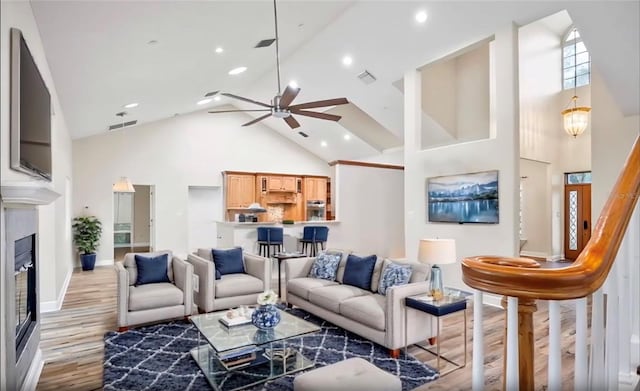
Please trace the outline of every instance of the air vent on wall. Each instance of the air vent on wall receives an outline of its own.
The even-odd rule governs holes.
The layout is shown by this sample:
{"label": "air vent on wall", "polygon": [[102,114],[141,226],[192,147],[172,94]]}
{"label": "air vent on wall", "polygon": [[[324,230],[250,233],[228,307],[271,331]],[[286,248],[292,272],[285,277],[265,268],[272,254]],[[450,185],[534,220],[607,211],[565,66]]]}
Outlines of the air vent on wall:
{"label": "air vent on wall", "polygon": [[365,70],[364,71],[357,75],[357,76],[360,80],[366,84],[370,84],[376,81],[377,80],[369,71]]}
{"label": "air vent on wall", "polygon": [[300,131],[301,132],[298,132],[301,136],[306,138],[309,137],[308,134],[305,133]]}
{"label": "air vent on wall", "polygon": [[268,47],[272,45],[275,41],[275,39],[264,39],[257,43],[255,47],[253,48],[259,48]]}
{"label": "air vent on wall", "polygon": [[134,121],[129,121],[124,123],[120,123],[112,125],[109,126],[108,130],[114,130],[134,125],[137,123],[137,120],[132,120]]}
{"label": "air vent on wall", "polygon": [[217,90],[215,91],[209,92],[205,94],[205,97],[209,97],[217,95],[220,91],[221,90]]}

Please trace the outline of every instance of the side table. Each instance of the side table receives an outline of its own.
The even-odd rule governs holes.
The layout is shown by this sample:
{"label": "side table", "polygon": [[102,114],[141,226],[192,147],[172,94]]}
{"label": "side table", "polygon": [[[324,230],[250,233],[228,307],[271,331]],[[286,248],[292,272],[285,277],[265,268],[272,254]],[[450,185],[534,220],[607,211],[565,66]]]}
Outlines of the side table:
{"label": "side table", "polygon": [[[407,349],[407,331],[408,327],[407,322],[408,318],[407,314],[410,309],[425,312],[435,317],[437,321],[436,348],[436,352],[433,351],[420,345],[414,345],[436,356],[436,369],[440,371],[440,358],[456,366],[455,368],[440,374],[443,376],[455,370],[465,367],[467,363],[467,315],[466,311],[467,305],[467,298],[471,293],[445,288],[444,297],[439,300],[435,300],[426,294],[410,296],[405,299],[405,354]],[[464,349],[464,360],[462,364],[457,363],[451,360],[440,353],[440,318],[458,312],[463,311],[464,320],[463,327]]]}
{"label": "side table", "polygon": [[291,253],[277,253],[272,256],[272,258],[276,259],[278,263],[278,295],[280,299],[282,297],[281,292],[281,263],[283,260],[290,259],[298,258],[307,257],[307,255],[303,253],[295,252]]}

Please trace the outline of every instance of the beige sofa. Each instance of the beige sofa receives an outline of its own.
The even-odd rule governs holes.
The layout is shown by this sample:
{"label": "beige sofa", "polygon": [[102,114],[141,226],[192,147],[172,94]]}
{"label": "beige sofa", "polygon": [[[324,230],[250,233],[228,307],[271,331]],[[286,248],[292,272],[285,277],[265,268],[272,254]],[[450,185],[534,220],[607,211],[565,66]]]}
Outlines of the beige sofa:
{"label": "beige sofa", "polygon": [[[424,264],[393,261],[397,263],[409,264],[412,268],[412,275],[408,284],[389,288],[384,296],[377,293],[379,282],[384,264],[391,261],[378,258],[372,278],[372,289],[376,293],[349,285],[342,284],[346,262],[346,256],[344,256],[338,269],[336,281],[331,281],[307,277],[315,258],[300,258],[285,261],[286,275],[287,301],[289,305],[294,305],[332,323],[392,350],[392,355],[397,355],[400,348],[405,347],[405,297],[413,295],[427,293],[430,268]],[[436,319],[430,315],[417,311],[408,311],[408,344],[422,342],[436,335]]]}
{"label": "beige sofa", "polygon": [[241,273],[222,275],[220,280],[215,280],[215,265],[212,258],[212,248],[199,248],[196,253],[188,255],[187,260],[194,267],[194,272],[199,278],[199,289],[195,297],[195,302],[201,311],[208,312],[231,308],[243,305],[257,305],[257,295],[269,289],[270,267],[270,259],[256,255],[243,252],[243,257],[245,273]]}
{"label": "beige sofa", "polygon": [[[126,330],[129,326],[189,316],[197,311],[193,304],[193,267],[181,259],[172,255],[172,251],[158,251],[149,253],[127,253],[124,258],[123,262],[117,262],[115,266],[117,274],[117,325],[120,331]],[[153,283],[136,286],[137,270],[135,258],[136,254],[148,257],[154,257],[164,254],[168,254],[167,276],[171,282]]]}

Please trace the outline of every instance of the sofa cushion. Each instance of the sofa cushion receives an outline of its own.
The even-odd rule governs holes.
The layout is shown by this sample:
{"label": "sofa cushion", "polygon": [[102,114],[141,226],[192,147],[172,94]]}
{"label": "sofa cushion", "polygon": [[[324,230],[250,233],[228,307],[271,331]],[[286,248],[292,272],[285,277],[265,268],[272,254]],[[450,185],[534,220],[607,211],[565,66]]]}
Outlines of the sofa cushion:
{"label": "sofa cushion", "polygon": [[218,298],[231,297],[257,293],[260,293],[264,291],[263,281],[251,275],[242,273],[238,273],[236,274],[223,274],[220,280],[215,281],[215,297]]}
{"label": "sofa cushion", "polygon": [[331,285],[338,285],[338,283],[334,281],[330,281],[321,279],[304,277],[306,278],[298,278],[287,281],[287,291],[306,300],[310,299],[309,298],[309,292],[314,289],[323,287]]}
{"label": "sofa cushion", "polygon": [[378,294],[370,294],[367,295],[356,297],[342,301],[339,308],[340,314],[345,317],[375,329],[383,331],[386,329],[386,297]]}
{"label": "sofa cushion", "polygon": [[386,295],[387,288],[394,286],[408,284],[412,273],[411,265],[399,264],[385,260],[379,284],[378,291],[381,295]]}
{"label": "sofa cushion", "polygon": [[168,254],[167,269],[167,274],[170,281],[173,282],[172,253],[170,250],[165,250],[161,251],[142,253],[126,253],[124,259],[123,264],[129,274],[129,285],[135,285],[137,278],[137,268],[135,259],[135,255],[141,255],[147,257],[156,257],[163,254]]}
{"label": "sofa cushion", "polygon": [[325,252],[321,252],[315,259],[313,264],[309,273],[309,277],[328,280],[333,282],[336,278],[336,275],[339,264],[341,260],[342,255],[341,253]]}
{"label": "sofa cushion", "polygon": [[310,302],[330,311],[337,313],[339,313],[339,307],[341,302],[347,299],[364,295],[371,294],[370,292],[353,286],[338,284],[314,289],[309,292],[309,300]]}
{"label": "sofa cushion", "polygon": [[137,272],[137,276],[135,284],[137,286],[145,284],[155,283],[170,282],[167,272],[168,260],[168,254],[163,254],[153,257],[149,257],[137,254],[136,253],[135,258]]}
{"label": "sofa cushion", "polygon": [[237,247],[232,249],[212,249],[212,257],[215,264],[215,268],[219,271],[221,275],[240,273],[245,273],[243,261],[242,247]]}
{"label": "sofa cushion", "polygon": [[129,287],[129,311],[136,311],[160,308],[176,305],[182,305],[184,301],[184,292],[171,283],[163,282],[165,283],[155,283]]}
{"label": "sofa cushion", "polygon": [[376,255],[373,255],[365,257],[361,257],[351,254],[349,254],[344,272],[343,283],[349,285],[355,286],[363,289],[370,290],[371,288],[371,281],[377,258]]}
{"label": "sofa cushion", "polygon": [[379,282],[382,270],[382,267],[384,263],[384,259],[380,258],[377,258],[377,259],[372,276],[371,283],[371,291],[377,293],[378,289]]}

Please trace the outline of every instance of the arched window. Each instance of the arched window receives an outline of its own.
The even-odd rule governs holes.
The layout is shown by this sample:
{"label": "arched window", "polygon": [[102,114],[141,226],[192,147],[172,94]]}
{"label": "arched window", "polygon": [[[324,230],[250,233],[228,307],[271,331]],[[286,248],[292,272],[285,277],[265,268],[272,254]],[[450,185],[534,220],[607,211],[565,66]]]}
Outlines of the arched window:
{"label": "arched window", "polygon": [[583,42],[577,29],[573,26],[564,38],[562,51],[563,61],[563,89],[570,89],[590,84],[590,56]]}

